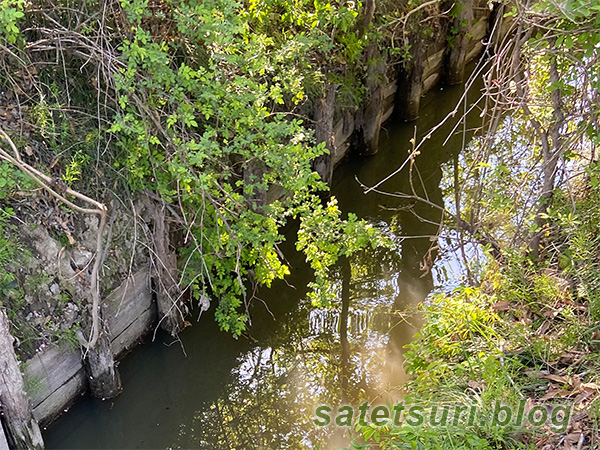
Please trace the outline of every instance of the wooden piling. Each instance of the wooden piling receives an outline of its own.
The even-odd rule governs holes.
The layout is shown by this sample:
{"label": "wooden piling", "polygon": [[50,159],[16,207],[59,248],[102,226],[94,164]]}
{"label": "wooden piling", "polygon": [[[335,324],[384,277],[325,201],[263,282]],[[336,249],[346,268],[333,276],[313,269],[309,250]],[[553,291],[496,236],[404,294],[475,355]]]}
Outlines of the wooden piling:
{"label": "wooden piling", "polygon": [[336,95],[337,85],[328,85],[323,97],[317,100],[315,107],[315,139],[317,143],[325,143],[328,153],[320,156],[313,161],[313,168],[320,176],[323,181],[329,184],[332,178],[335,158],[336,145],[334,131],[334,117],[336,102]]}
{"label": "wooden piling", "polygon": [[407,121],[412,121],[417,119],[419,115],[420,103],[423,90],[424,56],[426,49],[423,39],[420,35],[416,34],[409,38],[412,46],[412,58],[404,65],[400,71],[398,79],[397,101],[399,117]]}
{"label": "wooden piling", "polygon": [[365,51],[365,57],[367,69],[367,74],[365,86],[367,92],[367,96],[357,124],[357,134],[360,138],[358,145],[362,154],[371,155],[377,153],[379,146],[379,138],[384,112],[384,87],[387,82],[387,61],[376,44],[370,44]]}
{"label": "wooden piling", "polygon": [[97,342],[94,348],[87,350],[85,354],[85,365],[91,394],[95,397],[103,400],[115,397],[120,394],[122,387],[119,373],[116,367],[114,356],[111,345],[110,334],[107,324],[104,320],[101,320],[101,331]]}
{"label": "wooden piling", "polygon": [[1,423],[0,424],[0,450],[9,450],[8,443],[5,435],[4,430]]}
{"label": "wooden piling", "polygon": [[450,85],[460,84],[463,80],[469,43],[470,39],[468,35],[472,25],[473,17],[473,0],[463,0],[457,3],[452,7],[457,9],[453,25],[451,28],[455,33],[449,35],[449,39],[448,52],[446,64],[446,82]]}
{"label": "wooden piling", "polygon": [[28,397],[24,389],[23,378],[13,345],[14,339],[10,333],[9,321],[4,310],[0,310],[0,401],[8,433],[7,439],[15,450],[43,450],[44,444],[40,429],[37,422],[34,418]]}

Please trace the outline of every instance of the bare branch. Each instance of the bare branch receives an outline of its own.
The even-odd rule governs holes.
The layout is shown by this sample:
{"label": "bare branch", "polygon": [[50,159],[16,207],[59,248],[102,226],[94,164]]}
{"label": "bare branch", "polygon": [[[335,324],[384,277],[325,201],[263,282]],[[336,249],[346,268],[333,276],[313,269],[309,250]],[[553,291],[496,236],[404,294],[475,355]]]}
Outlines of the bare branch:
{"label": "bare branch", "polygon": [[6,132],[0,127],[0,135],[9,145],[13,152],[14,157],[0,147],[0,158],[10,162],[27,175],[43,189],[59,201],[64,203],[80,213],[97,215],[101,218],[97,234],[95,259],[91,274],[90,283],[92,302],[92,325],[91,336],[86,345],[87,349],[91,349],[95,346],[99,336],[100,295],[99,284],[99,273],[103,252],[103,235],[106,224],[107,207],[101,203],[67,187],[64,194],[72,195],[81,200],[95,207],[94,209],[80,207],[69,200],[52,188],[54,183],[51,177],[44,174],[26,163],[22,160],[15,144]]}

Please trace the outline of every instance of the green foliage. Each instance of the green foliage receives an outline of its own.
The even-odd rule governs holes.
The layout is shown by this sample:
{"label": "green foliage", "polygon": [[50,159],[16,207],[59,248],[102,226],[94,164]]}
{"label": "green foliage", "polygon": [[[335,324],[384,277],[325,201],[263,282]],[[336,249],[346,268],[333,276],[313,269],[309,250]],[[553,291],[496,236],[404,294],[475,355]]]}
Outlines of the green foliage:
{"label": "green foliage", "polygon": [[22,189],[31,188],[34,182],[26,175],[12,164],[7,161],[0,161],[0,200],[4,200],[11,197],[17,190]]}
{"label": "green foliage", "polygon": [[[577,297],[585,299],[589,304],[589,310],[593,320],[600,320],[600,263],[598,256],[600,249],[599,227],[600,219],[600,185],[596,182],[597,172],[596,164],[592,164],[587,170],[588,176],[587,185],[584,189],[586,195],[577,203],[576,208],[577,213],[567,221],[555,219],[560,228],[556,236],[561,245],[557,245],[557,261],[560,266],[574,281],[574,290]],[[571,210],[570,198],[558,197],[556,208],[559,212],[564,209]]]}
{"label": "green foliage", "polygon": [[[452,363],[458,360],[464,360],[468,362],[479,359],[480,348],[492,345],[497,333],[494,326],[499,319],[491,307],[490,298],[477,289],[466,287],[462,287],[452,295],[439,295],[433,298],[430,305],[425,308],[428,320],[418,335],[414,344],[409,344],[407,371],[416,376],[421,377],[442,380],[447,367],[443,364],[435,365],[440,360]],[[419,341],[427,342],[427,346],[420,346]],[[435,372],[429,373],[429,368]]]}
{"label": "green foliage", "polygon": [[10,218],[14,215],[14,211],[10,208],[0,209],[0,300],[0,305],[7,306],[7,303],[11,303],[15,300],[19,301],[22,294],[20,291],[14,274],[6,269],[6,266],[15,259],[20,250],[11,233],[14,229],[14,225],[10,224]]}
{"label": "green foliage", "polygon": [[385,449],[396,449],[433,448],[442,450],[458,448],[465,449],[486,449],[514,448],[517,441],[515,433],[527,431],[513,424],[503,427],[494,426],[493,421],[495,404],[499,401],[506,405],[516,406],[521,398],[520,389],[513,381],[521,366],[517,359],[505,358],[505,345],[511,338],[506,334],[509,329],[493,308],[498,297],[486,293],[480,288],[462,287],[449,294],[440,294],[432,298],[427,305],[422,305],[424,324],[414,341],[406,346],[405,367],[412,379],[404,388],[407,392],[403,397],[404,403],[421,406],[428,417],[433,406],[458,404],[468,407],[473,406],[477,412],[477,421],[469,420],[466,414],[447,422],[445,426],[434,427],[428,423],[415,427],[406,422],[381,426],[369,425],[356,427],[358,440],[353,449],[367,448],[371,445],[378,444]]}
{"label": "green foliage", "polygon": [[71,185],[76,181],[80,179],[83,170],[88,163],[90,158],[86,155],[80,151],[75,153],[70,162],[65,168],[65,172],[62,177],[63,180],[66,184]]}
{"label": "green foliage", "polygon": [[[571,294],[567,277],[570,273],[536,267],[526,256],[515,252],[506,254],[506,260],[502,268],[492,263],[484,273],[480,287],[461,287],[450,293],[436,294],[421,306],[424,324],[414,340],[406,346],[404,367],[412,377],[404,389],[404,404],[420,405],[427,413],[435,405],[459,404],[476,406],[478,419],[472,423],[459,422],[440,427],[422,426],[415,428],[405,422],[395,424],[356,426],[356,440],[352,447],[358,449],[376,445],[383,449],[437,448],[442,449],[462,448],[469,449],[533,448],[521,443],[533,430],[511,422],[506,426],[494,426],[495,405],[499,401],[516,411],[518,404],[528,398],[538,398],[549,389],[547,380],[536,379],[536,375],[549,368],[555,369],[560,358],[570,352],[580,352],[596,342],[590,339],[597,331],[596,321],[581,315],[570,299]],[[567,241],[574,266],[589,279],[598,279],[597,250],[590,251],[577,239]],[[597,207],[587,209],[580,203],[582,215],[576,218],[591,228],[577,227],[581,232],[598,234]],[[589,379],[597,378],[598,368],[597,361],[581,361],[579,369]],[[563,232],[570,233],[573,219],[558,222]]]}
{"label": "green foliage", "polygon": [[[461,164],[461,171],[464,177],[461,187],[463,217],[494,238],[499,245],[518,251],[528,248],[542,266],[554,253],[556,233],[569,231],[578,234],[577,218],[572,203],[558,201],[570,188],[565,181],[579,171],[585,172],[590,162],[594,165],[594,148],[598,135],[598,95],[588,95],[599,91],[598,77],[599,9],[598,0],[581,0],[558,6],[550,1],[539,0],[526,7],[517,4],[507,15],[514,18],[530,37],[525,43],[513,47],[520,72],[529,74],[516,82],[512,77],[504,78],[503,69],[492,70],[489,75],[493,82],[488,92],[495,90],[506,92],[506,97],[496,105],[503,115],[491,131],[493,139],[478,138],[470,144]],[[548,164],[563,167],[569,175],[558,180],[559,169],[547,171]],[[569,263],[569,253],[558,254],[562,267]],[[459,18],[458,11],[451,11],[451,16]],[[509,103],[515,106],[506,110]]]}
{"label": "green foliage", "polygon": [[410,450],[418,449],[449,450],[459,449],[464,450],[489,450],[506,448],[507,443],[515,443],[509,436],[500,436],[494,440],[472,427],[470,428],[461,422],[456,425],[442,429],[426,427],[417,427],[405,424],[399,427],[393,427],[386,425],[377,427],[372,425],[362,426],[357,426],[356,430],[364,439],[364,444],[353,443],[352,448],[359,450],[373,448],[374,445],[379,445],[381,449],[390,450],[399,450],[403,449]]}
{"label": "green foliage", "polygon": [[[215,316],[222,329],[237,336],[245,329],[248,280],[267,285],[290,272],[282,262],[276,245],[283,240],[279,231],[289,218],[299,216],[304,224],[317,222],[309,217],[323,216],[320,201],[315,192],[326,188],[311,168],[311,161],[326,152],[323,145],[316,146],[311,133],[300,120],[290,117],[287,112],[301,106],[306,100],[307,89],[322,91],[328,78],[313,61],[334,59],[345,65],[357,63],[364,44],[354,30],[360,4],[257,0],[245,4],[221,0],[166,3],[162,14],[176,32],[167,40],[157,41],[146,25],[153,14],[145,1],[121,1],[130,23],[130,32],[119,48],[124,66],[116,77],[120,110],[111,130],[117,137],[122,152],[116,166],[126,168],[130,187],[134,190],[151,189],[168,201],[179,204],[189,245],[181,249],[185,281],[198,299],[207,290],[220,301]],[[284,193],[280,199],[267,204],[256,199],[265,197],[270,186],[278,186]],[[343,225],[333,225],[348,233],[363,232],[355,218]],[[373,231],[353,244],[357,248],[375,235]],[[327,218],[340,222],[339,215]]]}
{"label": "green foliage", "polygon": [[350,258],[354,253],[369,247],[386,246],[391,248],[391,242],[387,239],[372,225],[364,220],[359,220],[353,213],[348,214],[347,220],[341,220],[341,212],[337,206],[337,202],[333,197],[326,206],[316,205],[311,213],[302,217],[298,235],[297,248],[305,253],[308,261],[315,272],[316,280],[309,285],[313,290],[309,295],[314,306],[328,306],[337,295],[333,288],[329,271],[338,261],[340,257]]}
{"label": "green foliage", "polygon": [[[161,1],[159,7],[147,0],[120,0],[121,15],[106,20],[103,36],[116,51],[108,57],[86,47],[98,27],[95,17],[100,4],[89,1],[79,10],[43,2],[34,6],[47,12],[39,16],[26,1],[3,0],[0,19],[11,52],[9,86],[33,80],[34,88],[28,93],[26,118],[41,145],[31,155],[41,167],[52,167],[52,176],[83,192],[94,190],[93,198],[111,192],[151,191],[172,206],[172,234],[186,236],[178,250],[183,288],[190,287],[195,299],[206,293],[219,301],[215,316],[221,327],[238,337],[246,327],[249,284],[268,285],[289,273],[277,246],[284,239],[279,230],[292,218],[307,222],[313,211],[320,215],[321,201],[317,193],[327,189],[310,164],[326,152],[325,145],[316,145],[311,128],[299,118],[312,115],[313,103],[332,84],[339,85],[338,98],[348,106],[360,105],[365,95],[364,82],[365,73],[364,48],[379,37],[371,28],[362,30],[361,2],[297,0],[211,0]],[[73,41],[60,48],[61,67],[36,65],[20,44],[40,41],[36,29],[50,29],[59,25],[73,33]],[[0,192],[11,193],[16,186],[14,169],[1,165],[0,182],[8,187]],[[343,232],[364,232],[355,217],[345,221],[337,217]],[[94,55],[81,64],[82,47]],[[267,193],[271,190],[282,193],[275,198]],[[86,24],[72,30],[73,23]]]}
{"label": "green foliage", "polygon": [[55,131],[55,124],[53,120],[52,114],[46,101],[43,98],[41,101],[33,105],[32,106],[30,115],[36,125],[40,128],[40,132],[44,137],[48,137],[52,135]]}
{"label": "green foliage", "polygon": [[15,228],[10,223],[10,218],[14,216],[14,212],[11,207],[5,209],[0,209],[0,268],[7,263],[11,261],[17,252],[17,248],[8,233]]}
{"label": "green foliage", "polygon": [[1,0],[0,5],[0,36],[4,37],[10,44],[15,44],[20,33],[20,31],[17,25],[18,21],[24,17],[23,9],[25,4],[25,0]]}

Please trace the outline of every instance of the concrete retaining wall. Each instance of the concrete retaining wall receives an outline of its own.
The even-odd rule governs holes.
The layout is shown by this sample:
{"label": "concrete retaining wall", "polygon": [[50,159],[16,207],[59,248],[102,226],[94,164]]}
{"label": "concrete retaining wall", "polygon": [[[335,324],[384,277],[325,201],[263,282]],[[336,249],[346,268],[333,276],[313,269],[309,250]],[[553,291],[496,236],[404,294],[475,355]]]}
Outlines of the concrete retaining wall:
{"label": "concrete retaining wall", "polygon": [[[32,404],[34,416],[43,427],[63,412],[81,394],[87,390],[86,376],[82,361],[82,352],[66,342],[46,349],[22,364],[27,391]],[[135,344],[156,322],[156,307],[153,301],[148,270],[143,270],[126,280],[104,300],[105,316],[109,323],[113,351],[116,357],[121,356]]]}
{"label": "concrete retaining wall", "polygon": [[[424,95],[444,79],[446,56],[449,49],[447,40],[442,36],[435,40],[428,43],[425,48],[425,55],[421,80],[421,95]],[[334,165],[338,165],[349,153],[353,142],[353,135],[356,129],[356,123],[357,111],[342,110],[337,112],[339,117],[333,128],[335,139],[335,150],[332,156]],[[491,11],[485,7],[477,7],[472,24],[468,30],[468,38],[465,64],[479,57],[484,49],[484,41],[488,33],[489,22],[491,15]],[[383,111],[381,125],[391,117],[394,112],[395,108],[403,108],[402,104],[397,104],[398,90],[405,89],[399,79],[399,73],[393,68],[387,75],[387,80],[383,87],[383,98],[382,105]]]}

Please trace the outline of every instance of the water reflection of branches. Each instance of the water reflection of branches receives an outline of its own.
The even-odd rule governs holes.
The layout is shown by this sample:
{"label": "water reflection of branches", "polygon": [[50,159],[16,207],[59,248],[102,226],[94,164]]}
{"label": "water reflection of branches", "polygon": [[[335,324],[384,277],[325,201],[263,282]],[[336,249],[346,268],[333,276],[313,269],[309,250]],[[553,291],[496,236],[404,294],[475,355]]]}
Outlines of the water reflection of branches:
{"label": "water reflection of branches", "polygon": [[[481,60],[467,82],[463,93],[453,110],[417,142],[415,129],[410,154],[396,170],[370,187],[361,184],[365,193],[373,192],[425,205],[440,212],[438,237],[443,232],[442,224],[455,229],[454,237],[469,277],[465,243],[472,242],[487,246],[492,256],[502,262],[503,248],[526,248],[534,260],[539,260],[544,236],[548,236],[550,205],[557,187],[565,186],[574,205],[570,170],[577,169],[577,164],[564,159],[565,152],[575,149],[591,161],[595,161],[595,144],[585,136],[589,129],[598,130],[598,118],[594,113],[600,97],[595,85],[596,70],[588,70],[597,66],[598,56],[582,57],[581,48],[578,57],[561,46],[562,39],[570,33],[561,28],[564,17],[560,14],[535,15],[527,5],[517,2],[514,10],[518,17],[514,22],[506,21],[503,6],[499,9]],[[446,187],[448,191],[443,206],[430,199],[415,162],[426,142],[447,124],[452,127],[443,145],[458,133],[462,136],[461,153],[455,155],[452,166],[445,168],[453,177]],[[387,192],[380,186],[403,171],[407,171],[408,189],[402,192]],[[479,78],[483,79],[483,89],[474,102],[468,102],[468,92]],[[476,128],[467,126],[469,118],[479,107],[481,122]],[[407,207],[421,222],[433,224],[431,220],[417,213],[413,203]],[[591,23],[587,20],[576,24],[591,33],[586,27]],[[462,116],[453,124],[449,123],[460,111]]]}

